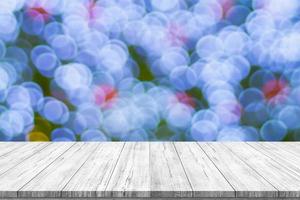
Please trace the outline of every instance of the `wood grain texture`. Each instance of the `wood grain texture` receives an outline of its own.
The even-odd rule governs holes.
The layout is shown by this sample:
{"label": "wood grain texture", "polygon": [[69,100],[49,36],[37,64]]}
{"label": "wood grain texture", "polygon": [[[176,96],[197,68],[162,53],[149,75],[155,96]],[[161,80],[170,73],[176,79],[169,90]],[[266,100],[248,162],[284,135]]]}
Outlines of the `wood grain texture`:
{"label": "wood grain texture", "polygon": [[73,199],[78,200],[299,200],[299,198],[235,198],[237,197],[231,198],[218,197],[212,198],[193,197],[183,198],[170,198],[166,197],[162,198],[158,197],[142,198],[144,197],[138,198],[118,197],[114,198],[110,197],[98,198],[100,197],[94,198],[70,198],[64,197],[66,198],[59,197],[55,197],[57,198],[29,198],[31,199],[25,198],[1,198],[1,200],[69,200]]}
{"label": "wood grain texture", "polygon": [[226,146],[242,159],[253,169],[258,173],[262,175],[266,180],[279,190],[279,197],[300,197],[300,177],[299,173],[296,173],[283,165],[274,160],[267,156],[250,146],[247,146],[241,143],[231,143],[224,146]]}
{"label": "wood grain texture", "polygon": [[97,197],[96,191],[99,190],[99,196],[103,195],[104,191],[107,186],[114,168],[117,162],[121,152],[124,146],[124,142],[117,142],[113,143],[101,143],[94,153],[90,157],[72,178],[68,183],[62,190],[62,197],[70,197],[74,198],[85,197]]}
{"label": "wood grain texture", "polygon": [[16,149],[2,156],[1,155],[0,164],[1,168],[0,169],[0,175],[4,173],[11,168],[27,159],[28,159],[35,154],[40,151],[44,148],[50,144],[46,143],[39,143],[35,144],[31,143],[24,143],[24,144],[20,146]]}
{"label": "wood grain texture", "polygon": [[175,147],[178,153],[184,167],[185,171],[192,186],[193,192],[193,197],[235,197],[235,191],[215,166],[196,142],[176,142]]}
{"label": "wood grain texture", "polygon": [[72,198],[81,199],[135,199],[199,199],[203,200],[226,199],[262,199],[295,199],[300,197],[300,152],[299,143],[207,143],[185,142],[132,142],[80,143],[17,143],[10,143],[11,147],[6,143],[0,143],[0,189],[0,200],[4,198],[37,199],[68,199]]}
{"label": "wood grain texture", "polygon": [[17,149],[25,144],[24,142],[0,142],[0,156],[2,156],[12,151]]}
{"label": "wood grain texture", "polygon": [[230,184],[232,185],[236,192],[236,197],[274,197],[278,196],[278,191],[259,174],[244,162],[236,155],[228,149],[221,143],[198,143],[203,150],[205,151],[209,158],[213,161],[216,166],[221,172]]}
{"label": "wood grain texture", "polygon": [[25,197],[29,198],[34,197],[61,197],[61,191],[73,176],[76,173],[89,157],[96,149],[99,143],[85,143],[79,142],[81,143],[76,143],[62,155],[59,157],[52,163],[35,177],[29,182],[21,189],[19,191],[18,195],[21,197]]}
{"label": "wood grain texture", "polygon": [[183,198],[167,198],[169,197],[161,198],[157,197],[143,198],[144,197],[138,198],[118,197],[114,198],[110,197],[98,198],[100,197],[94,198],[70,198],[64,197],[66,198],[59,197],[55,197],[57,198],[1,198],[1,200],[69,200],[73,199],[78,200],[299,200],[299,198],[235,198],[237,197],[231,198],[218,197],[212,198],[193,197]]}
{"label": "wood grain texture", "polygon": [[[298,157],[300,157],[300,142],[264,142],[261,144],[272,144],[272,146],[276,146],[277,148],[281,148],[281,150],[286,151]],[[250,142],[247,144],[251,144]],[[258,144],[260,144],[259,142]],[[254,142],[253,143],[254,145]]]}
{"label": "wood grain texture", "polygon": [[25,160],[0,176],[0,197],[17,197],[17,191],[22,188],[22,187],[39,173],[64,152],[74,144],[72,143],[53,143],[45,147],[42,152],[40,151],[36,153],[36,154]]}
{"label": "wood grain texture", "polygon": [[175,149],[174,145],[170,142],[151,142],[150,145],[150,161],[151,191],[151,197],[192,197],[193,191],[180,160]]}
{"label": "wood grain texture", "polygon": [[269,142],[264,142],[262,143],[247,143],[261,153],[267,156],[295,173],[298,174],[300,173],[300,155],[298,152],[298,155],[293,153],[289,151],[291,145],[280,143],[280,145]]}
{"label": "wood grain texture", "polygon": [[[149,158],[149,143],[137,142],[127,142],[125,145],[118,162],[115,168],[108,185],[105,190],[105,196],[110,197],[150,197],[150,174],[149,165],[150,167]],[[103,187],[101,186],[97,188],[97,192],[98,196],[102,196]]]}

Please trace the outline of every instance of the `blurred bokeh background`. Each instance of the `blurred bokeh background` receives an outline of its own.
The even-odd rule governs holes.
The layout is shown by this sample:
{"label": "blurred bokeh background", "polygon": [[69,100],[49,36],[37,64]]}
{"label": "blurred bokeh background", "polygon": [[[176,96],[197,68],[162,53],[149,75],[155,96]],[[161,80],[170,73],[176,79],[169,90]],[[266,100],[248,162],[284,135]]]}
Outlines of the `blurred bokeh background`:
{"label": "blurred bokeh background", "polygon": [[287,141],[300,140],[300,0],[294,0],[98,0],[1,0],[0,5],[0,141],[155,141],[159,140],[174,141],[190,140],[205,141]]}

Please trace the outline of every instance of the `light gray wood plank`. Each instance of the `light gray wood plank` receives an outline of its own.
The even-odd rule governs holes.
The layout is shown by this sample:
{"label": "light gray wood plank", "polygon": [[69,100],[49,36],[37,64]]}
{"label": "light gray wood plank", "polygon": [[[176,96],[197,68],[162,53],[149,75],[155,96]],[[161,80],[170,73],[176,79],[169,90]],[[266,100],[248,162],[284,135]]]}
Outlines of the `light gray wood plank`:
{"label": "light gray wood plank", "polygon": [[238,156],[233,153],[228,149],[224,148],[225,146],[221,143],[198,143],[203,150],[205,151],[208,156],[225,177],[230,184],[232,185],[236,192],[236,197],[242,197],[240,198],[251,197],[276,197],[278,194],[278,190],[269,183],[260,175],[254,170],[241,160]]}
{"label": "light gray wood plank", "polygon": [[[114,171],[108,184],[105,190],[105,197],[150,197],[150,174],[149,165],[150,167],[149,158],[149,142],[126,142],[126,143]],[[97,189],[97,195],[101,197],[103,189],[103,185],[100,185]]]}
{"label": "light gray wood plank", "polygon": [[15,150],[24,145],[24,143],[22,142],[0,142],[0,156],[2,156]]}
{"label": "light gray wood plank", "polygon": [[40,151],[28,159],[25,160],[8,171],[0,176],[0,197],[17,197],[17,191],[34,177],[45,168],[59,156],[63,153],[74,144],[70,143],[52,143],[43,149],[43,151]]}
{"label": "light gray wood plank", "polygon": [[300,149],[300,142],[298,141],[292,141],[294,142],[290,141],[286,141],[288,142],[272,142],[274,143],[278,144],[277,143],[280,145],[289,145],[290,147],[294,146],[295,148]]}
{"label": "light gray wood plank", "polygon": [[269,143],[275,145],[277,146],[275,147],[279,147],[283,149],[282,150],[292,153],[293,155],[300,156],[300,142],[263,142],[265,143]]}
{"label": "light gray wood plank", "polygon": [[[209,198],[196,197],[184,198],[158,198],[160,197],[155,198],[151,197],[152,198],[135,198],[121,197],[111,198],[107,197],[109,198],[74,198],[76,200],[299,200],[299,198],[225,198],[221,197]],[[1,197],[1,200],[71,200],[72,198],[66,198],[68,197],[63,198],[57,197],[59,198],[29,198],[31,199],[25,198],[4,198],[2,199]]]}
{"label": "light gray wood plank", "polygon": [[74,144],[69,150],[58,158],[28,183],[23,187],[19,190],[18,195],[21,197],[29,197],[27,198],[36,197],[61,197],[61,191],[68,182],[77,171],[85,162],[89,157],[96,149],[99,143],[84,143],[80,142]]}
{"label": "light gray wood plank", "polygon": [[247,143],[261,153],[267,156],[275,161],[280,164],[297,174],[300,175],[300,153],[298,156],[295,154],[287,150],[287,149],[291,148],[289,144],[268,142],[263,142],[259,143]]}
{"label": "light gray wood plank", "polygon": [[188,180],[183,167],[173,144],[169,142],[151,142],[150,145],[150,165],[151,187],[151,197],[192,197],[193,193],[191,186]]}
{"label": "light gray wood plank", "polygon": [[250,146],[242,143],[226,143],[225,146],[227,147],[248,164],[253,169],[260,174],[269,182],[276,188],[279,190],[279,197],[300,197],[300,176],[289,169],[281,165],[277,162]]}
{"label": "light gray wood plank", "polygon": [[23,144],[13,151],[10,152],[0,157],[0,175],[4,173],[11,168],[29,158],[35,154],[36,153],[40,151],[44,148],[50,144],[46,143],[35,143],[37,144],[31,143],[23,143]]}
{"label": "light gray wood plank", "polygon": [[196,142],[175,142],[175,147],[178,153],[184,167],[185,171],[192,186],[193,190],[194,197],[235,197],[235,191],[203,151]]}
{"label": "light gray wood plank", "polygon": [[124,146],[124,142],[108,142],[106,143],[101,143],[94,153],[91,156],[84,164],[80,169],[72,178],[68,184],[64,187],[62,193],[62,197],[70,197],[74,198],[85,197],[96,197],[96,191],[98,187],[99,192],[103,193],[108,184],[109,180],[117,162],[121,152]]}
{"label": "light gray wood plank", "polygon": [[[0,197],[9,197],[16,198],[18,189],[19,197],[56,197],[60,199],[64,197],[87,197],[109,199],[137,199],[144,197],[173,199],[175,197],[194,197],[202,200],[209,196],[209,200],[217,199],[233,194],[224,181],[228,181],[236,191],[238,199],[242,197],[274,197],[279,191],[280,197],[299,197],[300,187],[300,156],[300,143],[265,143],[261,144],[251,143],[224,143],[181,143],[155,142],[153,143],[126,143],[123,150],[122,143],[52,143],[39,150],[39,146],[47,145],[36,143],[23,143],[0,156],[0,171],[6,168],[0,178]],[[2,148],[9,145],[0,143],[0,153]]]}

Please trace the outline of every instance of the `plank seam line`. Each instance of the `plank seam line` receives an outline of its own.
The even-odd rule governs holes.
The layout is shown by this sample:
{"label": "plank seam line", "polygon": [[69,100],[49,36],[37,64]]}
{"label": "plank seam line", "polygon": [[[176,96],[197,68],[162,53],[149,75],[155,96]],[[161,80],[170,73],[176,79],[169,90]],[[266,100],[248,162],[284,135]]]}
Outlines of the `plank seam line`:
{"label": "plank seam line", "polygon": [[[124,142],[121,150],[118,156],[117,160],[111,173],[109,179],[105,188],[103,192],[104,194],[107,190],[107,188],[111,180],[112,175],[114,174],[115,170],[120,158],[124,148],[126,144],[125,142]],[[99,185],[99,183],[96,188],[97,189]]]}
{"label": "plank seam line", "polygon": [[[299,152],[297,155],[297,152],[284,148],[283,149],[279,149],[286,152],[287,153],[291,154],[295,156],[299,156]],[[296,144],[294,142],[290,143],[292,142],[287,142],[288,145],[293,145],[291,146],[297,147],[292,144]],[[277,146],[272,143],[267,142],[267,143],[275,148],[277,148],[275,147]],[[251,146],[253,146],[248,142],[246,143]],[[259,146],[264,147],[262,144],[259,144]],[[298,150],[298,148],[295,149]],[[299,145],[300,147],[300,144],[298,144]]]}
{"label": "plank seam line", "polygon": [[6,156],[6,155],[19,148],[17,145],[16,147],[15,147],[9,151],[5,153],[0,155],[0,157]]}
{"label": "plank seam line", "polygon": [[[297,143],[293,142],[287,142],[288,144],[293,146],[293,148],[294,146],[296,150],[300,150],[297,148],[296,147],[300,146],[300,144],[298,141]],[[299,154],[298,154],[294,151],[286,149],[282,149],[288,153],[293,154],[295,156],[299,156]],[[270,144],[273,146],[274,146],[271,142]],[[297,146],[295,146],[296,143]]]}
{"label": "plank seam line", "polygon": [[3,172],[0,173],[0,177],[1,176],[4,174],[8,171],[16,167],[23,162],[31,157],[37,153],[38,153],[44,149],[51,144],[46,144],[46,145],[37,151],[36,152],[32,152],[32,154],[31,154],[27,157],[23,159],[22,160],[11,167]]}
{"label": "plank seam line", "polygon": [[223,144],[223,146],[233,153],[233,155],[243,162],[249,167],[253,170],[267,182],[273,187],[277,190],[277,196],[276,198],[280,197],[279,196],[279,192],[280,192],[278,188],[276,187],[263,176],[254,168],[251,166],[246,162],[239,156],[235,153],[228,147],[226,146],[228,145]]}
{"label": "plank seam line", "polygon": [[192,190],[192,197],[194,197],[194,188],[193,188],[191,183],[188,177],[185,169],[181,159],[178,152],[176,148],[176,144],[175,146],[174,142],[172,142],[172,145],[175,150],[176,153],[178,157],[184,172],[187,179]]}
{"label": "plank seam line", "polygon": [[60,193],[60,197],[62,197],[62,192],[70,182],[77,173],[84,165],[89,159],[93,154],[95,151],[96,153],[96,149],[97,151],[100,145],[101,147],[101,143],[98,143],[97,145],[91,153],[90,151],[90,153],[87,157],[86,159],[74,173],[70,178],[65,185],[61,190]]}
{"label": "plank seam line", "polygon": [[[256,151],[260,153],[261,154],[262,154],[267,157],[274,161],[274,162],[278,164],[284,168],[288,171],[295,176],[299,178],[300,174],[300,173],[295,172],[294,170],[290,168],[285,165],[284,165],[277,161],[273,158],[267,154],[263,153],[260,151],[255,147],[247,143],[246,144],[248,145]],[[264,148],[261,144],[260,146],[263,148]],[[294,166],[293,163],[292,165]],[[289,153],[288,151],[287,153]]]}
{"label": "plank seam line", "polygon": [[[76,144],[74,142],[71,146],[64,151],[51,162],[46,166],[39,172],[28,181],[19,189],[18,188],[17,195],[18,199],[20,196],[20,190],[23,188],[36,177],[40,174],[47,168],[51,165],[59,158],[64,154],[71,148]],[[52,143],[49,145],[50,146]]]}
{"label": "plank seam line", "polygon": [[230,186],[234,191],[235,196],[237,199],[237,192],[235,188],[233,186],[228,180],[221,170],[220,170],[210,157],[200,145],[198,142],[196,142],[197,146],[202,150],[207,157],[213,164],[220,173],[228,183]]}

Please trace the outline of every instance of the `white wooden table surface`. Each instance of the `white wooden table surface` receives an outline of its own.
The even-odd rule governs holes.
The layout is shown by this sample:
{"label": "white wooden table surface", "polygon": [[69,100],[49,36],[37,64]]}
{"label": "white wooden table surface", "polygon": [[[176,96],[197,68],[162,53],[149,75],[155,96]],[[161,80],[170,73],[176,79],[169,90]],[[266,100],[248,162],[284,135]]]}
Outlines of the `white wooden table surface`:
{"label": "white wooden table surface", "polygon": [[292,142],[284,143],[216,143],[176,142],[128,142],[84,143],[80,142],[74,143],[0,143],[0,199],[67,199],[71,198],[82,199],[172,199],[271,199],[300,199],[300,143]]}

